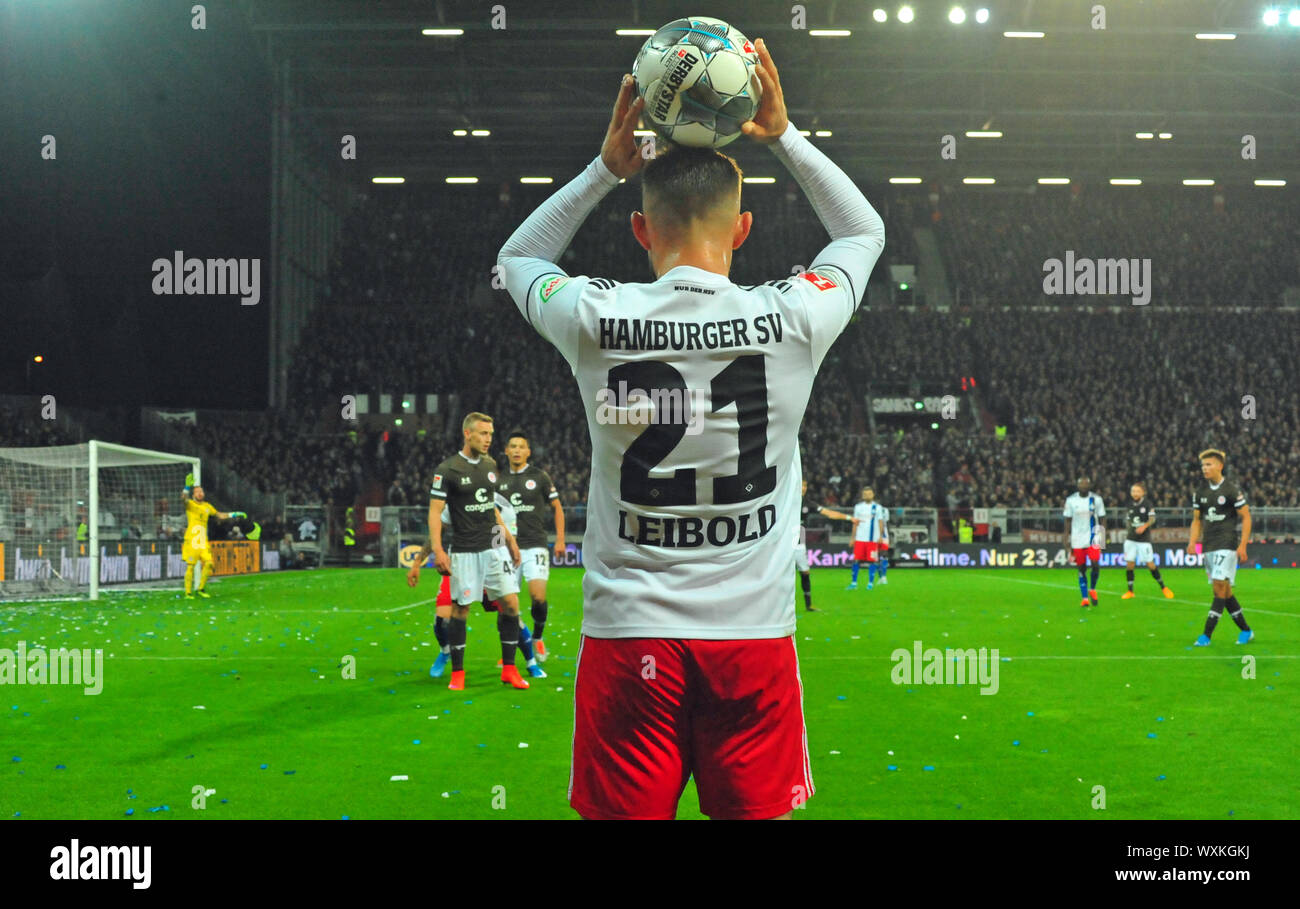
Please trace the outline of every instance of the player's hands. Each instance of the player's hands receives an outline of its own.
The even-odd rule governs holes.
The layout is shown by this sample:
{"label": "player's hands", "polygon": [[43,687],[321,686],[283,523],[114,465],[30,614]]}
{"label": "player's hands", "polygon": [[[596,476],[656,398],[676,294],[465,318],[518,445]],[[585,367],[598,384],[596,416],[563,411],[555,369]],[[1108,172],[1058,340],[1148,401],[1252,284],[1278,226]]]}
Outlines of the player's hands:
{"label": "player's hands", "polygon": [[419,564],[414,564],[407,574],[406,579],[409,587],[413,588],[417,586],[419,580],[420,566]]}
{"label": "player's hands", "polygon": [[1189,555],[1196,555],[1195,543],[1189,543],[1186,548],[1186,553]]}
{"label": "player's hands", "polygon": [[441,575],[448,576],[451,574],[451,568],[449,556],[444,549],[440,548],[435,552],[435,567]]}
{"label": "player's hands", "polygon": [[1244,565],[1247,560],[1247,544],[1243,541],[1236,550],[1239,564]]}
{"label": "player's hands", "polygon": [[554,545],[554,551],[556,558],[562,561],[567,551],[567,546],[563,537],[558,537]]}
{"label": "player's hands", "polygon": [[511,556],[513,563],[516,567],[520,566],[522,561],[521,553],[517,544],[513,536],[507,537],[507,546]]}
{"label": "player's hands", "polygon": [[759,59],[757,72],[762,88],[762,95],[757,113],[753,119],[742,124],[741,129],[745,135],[764,145],[775,143],[786,130],[789,124],[785,102],[776,67],[763,39],[756,39],[755,44]]}
{"label": "player's hands", "polygon": [[195,485],[195,475],[191,472],[186,474],[185,481],[185,485],[186,489],[191,488]]}
{"label": "player's hands", "polygon": [[233,520],[242,520],[247,518],[247,514],[240,511],[230,512],[230,518]]}
{"label": "player's hands", "polygon": [[609,170],[622,179],[636,174],[642,167],[644,162],[633,133],[644,105],[644,99],[636,97],[635,79],[629,74],[625,73],[601,150],[601,159]]}

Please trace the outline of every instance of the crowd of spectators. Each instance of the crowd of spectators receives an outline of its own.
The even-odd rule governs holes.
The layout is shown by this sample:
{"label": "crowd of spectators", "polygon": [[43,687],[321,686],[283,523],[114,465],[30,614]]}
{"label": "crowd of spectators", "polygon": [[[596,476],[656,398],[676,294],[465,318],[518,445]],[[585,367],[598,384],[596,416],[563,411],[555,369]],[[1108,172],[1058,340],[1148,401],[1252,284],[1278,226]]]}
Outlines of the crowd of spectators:
{"label": "crowd of spectators", "polygon": [[[1031,194],[886,190],[869,194],[886,220],[888,244],[875,278],[891,263],[917,263],[912,227],[933,225],[954,286],[981,305],[941,311],[864,307],[830,351],[815,384],[800,435],[804,472],[817,502],[850,506],[867,483],[887,505],[929,507],[1059,506],[1080,473],[1110,502],[1123,503],[1132,480],[1143,479],[1159,505],[1182,505],[1198,474],[1195,453],[1211,445],[1229,451],[1228,467],[1256,504],[1300,505],[1300,377],[1294,353],[1300,333],[1300,313],[1277,308],[1285,287],[1300,285],[1300,217],[1262,192],[1200,193],[1172,188],[1071,188]],[[388,443],[339,419],[342,394],[456,394],[460,407],[494,416],[498,458],[510,431],[521,428],[530,438],[534,462],[550,473],[568,504],[581,505],[588,486],[590,453],[583,403],[563,358],[524,323],[505,291],[492,285],[494,258],[507,236],[553,189],[505,185],[374,192],[351,212],[330,269],[329,287],[301,334],[290,368],[290,407],[282,412],[202,420],[191,430],[198,445],[262,489],[294,501],[347,502],[369,483],[391,504],[425,504],[434,467],[461,445],[458,418],[420,435],[396,431]],[[828,238],[795,185],[745,186],[744,208],[755,211],[754,231],[735,256],[731,278],[742,285],[787,276],[808,264]],[[651,278],[645,252],[630,234],[628,212],[641,206],[638,185],[616,187],[579,231],[559,262],[568,271],[639,282]],[[1079,257],[1152,259],[1151,307],[1131,306],[1126,298],[1043,297],[1043,262],[1070,249]],[[934,429],[926,422],[871,421],[869,396],[929,393],[940,386],[981,410]],[[50,430],[3,418],[0,434],[24,433],[21,444],[48,444]],[[956,387],[959,375],[978,379],[973,396]]]}

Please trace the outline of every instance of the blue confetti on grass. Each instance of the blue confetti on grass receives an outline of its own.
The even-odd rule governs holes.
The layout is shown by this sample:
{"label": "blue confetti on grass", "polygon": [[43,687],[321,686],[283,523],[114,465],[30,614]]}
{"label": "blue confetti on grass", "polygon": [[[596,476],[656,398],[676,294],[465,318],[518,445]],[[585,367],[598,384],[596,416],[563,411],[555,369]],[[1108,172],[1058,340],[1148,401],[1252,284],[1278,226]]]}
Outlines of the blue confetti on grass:
{"label": "blue confetti on grass", "polygon": [[1157,734],[1153,732],[1147,734],[1147,738],[1152,739],[1156,738]]}
{"label": "blue confetti on grass", "polygon": [[13,756],[11,760],[11,762],[21,762],[21,757],[17,756]]}
{"label": "blue confetti on grass", "polygon": [[842,695],[838,695],[840,696],[837,696],[837,700],[843,701],[846,700],[846,696]]}
{"label": "blue confetti on grass", "polygon": [[419,745],[421,744],[421,740],[417,739],[413,741],[413,745]]}
{"label": "blue confetti on grass", "polygon": [[1013,746],[1018,746],[1020,745],[1020,741],[1015,739],[1012,743]]}
{"label": "blue confetti on grass", "polygon": [[887,769],[890,771],[895,771],[899,768],[895,765],[891,764],[892,765],[888,765]]}
{"label": "blue confetti on grass", "polygon": [[284,770],[284,775],[292,775],[296,774],[296,770],[286,770],[285,772]]}
{"label": "blue confetti on grass", "polygon": [[1033,711],[1028,711],[1027,714],[1028,717],[1032,717],[1035,715]]}
{"label": "blue confetti on grass", "polygon": [[341,816],[341,820],[350,820],[350,816],[346,815],[342,815],[344,816]]}
{"label": "blue confetti on grass", "polygon": [[268,765],[264,763],[260,765],[260,769],[264,770],[268,769]]}
{"label": "blue confetti on grass", "polygon": [[923,768],[924,771],[934,771],[935,769],[936,768],[932,765],[925,765]]}
{"label": "blue confetti on grass", "polygon": [[125,816],[132,816],[134,813],[134,809],[127,809],[125,813]]}
{"label": "blue confetti on grass", "polygon": [[1157,780],[1164,780],[1166,779],[1166,775],[1162,774],[1161,774],[1156,777]]}
{"label": "blue confetti on grass", "polygon": [[59,765],[55,765],[55,769],[66,769],[66,765],[60,764]]}
{"label": "blue confetti on grass", "polygon": [[228,803],[228,799],[224,798],[220,800],[222,804],[224,804]]}

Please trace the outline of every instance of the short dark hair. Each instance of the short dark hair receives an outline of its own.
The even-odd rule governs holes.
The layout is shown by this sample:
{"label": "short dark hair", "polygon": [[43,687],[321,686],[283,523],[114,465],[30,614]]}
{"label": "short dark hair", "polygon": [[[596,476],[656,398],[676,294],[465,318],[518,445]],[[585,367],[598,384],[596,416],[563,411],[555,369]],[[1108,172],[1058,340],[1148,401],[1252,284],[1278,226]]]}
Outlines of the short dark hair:
{"label": "short dark hair", "polygon": [[733,158],[715,149],[670,145],[667,150],[648,161],[642,170],[643,205],[648,210],[653,208],[655,214],[685,227],[692,219],[706,215],[721,203],[739,199],[743,176],[742,170]]}
{"label": "short dark hair", "polygon": [[506,439],[507,444],[515,438],[520,438],[524,440],[526,444],[530,444],[529,439],[525,432],[519,429],[511,431],[507,436]]}

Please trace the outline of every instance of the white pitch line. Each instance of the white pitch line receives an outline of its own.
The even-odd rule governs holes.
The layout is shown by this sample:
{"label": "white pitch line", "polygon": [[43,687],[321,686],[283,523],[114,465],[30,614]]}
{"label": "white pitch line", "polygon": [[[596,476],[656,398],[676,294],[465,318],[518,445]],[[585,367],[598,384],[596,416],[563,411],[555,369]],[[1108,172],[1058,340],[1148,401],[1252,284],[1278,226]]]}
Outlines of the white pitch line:
{"label": "white pitch line", "polygon": [[[1002,581],[1014,582],[1065,590],[1078,590],[1074,585],[1064,585],[1026,579],[1006,577],[985,572],[972,572],[981,577],[997,578]],[[1136,594],[1135,598],[1148,599],[1192,605],[1206,606],[1203,601],[1175,597],[1171,599],[1152,594],[1142,593]],[[1300,618],[1300,613],[1281,612],[1254,607],[1250,607],[1248,612],[1296,618]],[[1107,594],[1115,599],[1120,597]],[[1243,611],[1249,607],[1243,606]]]}

